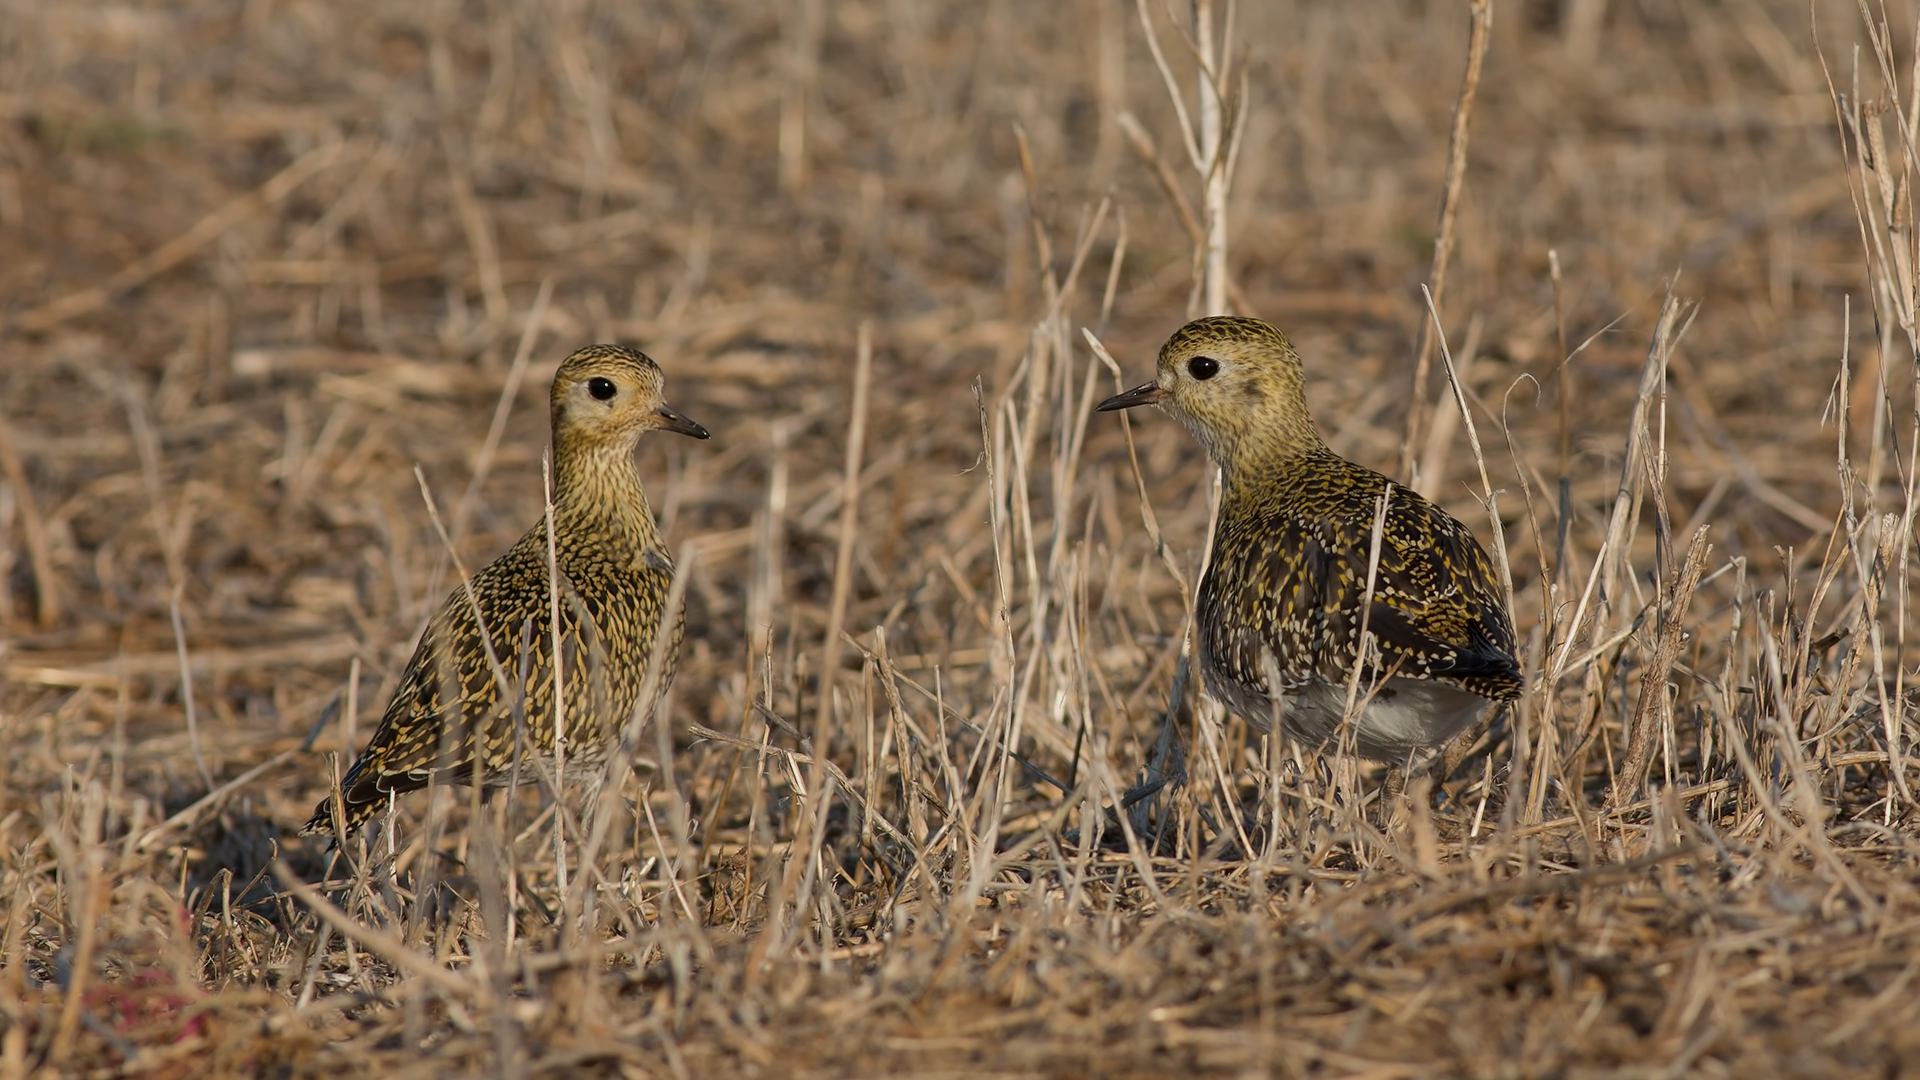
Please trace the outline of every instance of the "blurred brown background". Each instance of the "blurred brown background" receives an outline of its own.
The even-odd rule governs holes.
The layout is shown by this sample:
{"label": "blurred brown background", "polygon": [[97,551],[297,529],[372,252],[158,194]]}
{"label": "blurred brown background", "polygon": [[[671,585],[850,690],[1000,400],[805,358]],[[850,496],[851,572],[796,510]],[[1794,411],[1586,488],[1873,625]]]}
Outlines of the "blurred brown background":
{"label": "blurred brown background", "polygon": [[[294,750],[180,841],[117,866],[116,906],[138,880],[190,904],[224,868],[246,880],[279,850],[317,877],[322,855],[283,836],[326,787],[322,754],[366,739],[421,624],[453,580],[412,470],[418,465],[470,566],[503,551],[539,514],[546,380],[562,355],[593,340],[637,343],[664,366],[672,404],[713,430],[712,443],[645,439],[640,466],[672,545],[690,554],[688,639],[675,692],[676,799],[759,855],[732,778],[739,754],[689,738],[692,723],[760,740],[750,703],[811,718],[830,598],[857,324],[872,321],[875,360],[847,632],[871,646],[878,626],[900,671],[943,694],[960,754],[1012,699],[1034,702],[1019,749],[1062,779],[1097,751],[1123,780],[1147,757],[1182,629],[1182,594],[1146,539],[1119,422],[1094,418],[1073,457],[1085,379],[1111,393],[1078,328],[1097,330],[1134,383],[1190,309],[1193,248],[1177,212],[1119,124],[1134,113],[1193,200],[1197,189],[1134,7],[1115,1],[794,0],[785,4],[472,0],[204,0],[119,4],[0,0],[0,726],[10,765],[1,821],[15,895],[65,905],[44,841],[97,781],[108,824],[164,818],[224,779]],[[1858,10],[1843,3],[1500,0],[1477,104],[1456,250],[1441,313],[1469,386],[1508,536],[1521,634],[1543,633],[1542,611],[1577,599],[1620,483],[1627,419],[1662,296],[1698,301],[1656,414],[1673,535],[1712,523],[1713,570],[1748,560],[1694,602],[1699,641],[1738,639],[1751,587],[1803,604],[1842,503],[1835,414],[1845,384],[1858,498],[1895,512],[1912,437],[1912,367],[1874,307],[1834,96],[1881,93]],[[1241,4],[1232,55],[1244,65],[1246,125],[1231,204],[1231,272],[1251,311],[1288,329],[1307,358],[1310,401],[1335,450],[1389,472],[1398,456],[1468,20],[1464,3]],[[1558,822],[1619,749],[1645,636],[1625,656],[1554,689],[1560,752],[1600,735],[1532,804]],[[1178,425],[1151,414],[1133,419],[1146,486],[1177,565],[1196,568],[1207,523],[1203,457]],[[1562,359],[1548,252],[1557,253],[1572,388],[1572,592],[1547,601],[1538,575],[1555,533]],[[1568,1062],[1527,1007],[1449,1051],[1463,1072]],[[1631,1019],[1610,983],[1593,1037],[1621,1061],[1675,1063],[1700,1028]],[[1006,1068],[1129,1068],[1048,1020],[1000,1048]],[[251,981],[199,943],[210,987],[271,984],[276,1010],[298,991],[304,941],[268,919],[246,932],[291,982]],[[1429,488],[1485,537],[1475,463],[1456,433]],[[1036,325],[1108,194],[1060,321],[1071,353],[1035,375]],[[84,921],[36,919],[16,902],[8,949],[52,957]],[[875,784],[894,774],[846,698],[841,765]],[[1671,751],[1667,780],[1712,783],[1716,751],[1695,731]],[[1654,527],[1643,523],[1629,562],[1633,605],[1659,596]],[[1190,94],[1185,5],[1149,13]],[[1017,773],[1008,820],[1048,811],[1061,793]],[[1886,772],[1831,783],[1837,808],[1880,804]],[[1224,770],[1254,786],[1258,751],[1235,725]],[[44,990],[45,1028],[9,1020],[44,1055],[62,999]],[[1759,661],[1732,647],[1685,661],[1709,675]],[[1040,612],[1078,605],[1070,657]],[[1888,9],[1892,56],[1908,56],[1912,12]],[[1838,713],[1868,753],[1880,713]],[[199,747],[188,736],[179,647],[188,653]],[[1008,1009],[1030,998],[990,979],[980,999]],[[1122,987],[1099,1000],[1134,1016],[1147,1000]],[[1833,606],[1812,613],[1817,634],[1853,628]],[[795,1035],[827,1072],[854,1061]],[[502,395],[510,405],[495,453],[484,446]],[[999,481],[982,473],[984,407]],[[1152,1067],[1199,1067],[1161,1043]],[[1125,229],[1110,318],[1100,307]],[[1404,1052],[1437,1045],[1409,1019]],[[1890,985],[1874,966],[1859,994]]]}

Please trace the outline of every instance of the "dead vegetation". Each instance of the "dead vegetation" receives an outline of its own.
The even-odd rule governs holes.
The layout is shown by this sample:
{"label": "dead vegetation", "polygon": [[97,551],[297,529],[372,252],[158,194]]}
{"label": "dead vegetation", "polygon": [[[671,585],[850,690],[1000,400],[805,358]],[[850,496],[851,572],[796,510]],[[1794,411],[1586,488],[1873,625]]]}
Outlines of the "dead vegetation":
{"label": "dead vegetation", "polygon": [[[1912,11],[1820,3],[1509,0],[1495,15],[1441,315],[1497,502],[1530,680],[1528,697],[1436,791],[1267,742],[1207,710],[1182,729],[1188,783],[1118,814],[1160,731],[1208,518],[1200,450],[1172,422],[1087,415],[1188,313],[1197,239],[1128,132],[1175,165],[1178,127],[1129,4],[455,2],[79,5],[3,0],[0,19],[0,732],[10,769],[0,812],[7,917],[0,955],[0,1075],[1008,1075],[1891,1075],[1919,1056],[1920,893],[1912,882],[1914,688],[1906,683],[1915,466]],[[713,443],[645,442],[641,467],[683,572],[689,627],[669,724],[649,727],[597,841],[535,790],[470,819],[463,791],[421,796],[339,860],[293,834],[341,756],[362,743],[452,570],[419,493],[431,489],[469,566],[493,557],[539,514],[545,380],[567,350],[609,338],[645,347]],[[1292,332],[1309,363],[1310,398],[1336,450],[1383,469],[1400,453],[1467,21],[1462,4],[1247,5],[1237,14],[1245,128],[1229,209],[1236,295]],[[1494,527],[1452,393],[1436,375],[1421,483],[1488,539]],[[1177,31],[1152,4],[1172,66],[1191,70]],[[1125,370],[1092,356],[1080,330],[1095,330]]]}

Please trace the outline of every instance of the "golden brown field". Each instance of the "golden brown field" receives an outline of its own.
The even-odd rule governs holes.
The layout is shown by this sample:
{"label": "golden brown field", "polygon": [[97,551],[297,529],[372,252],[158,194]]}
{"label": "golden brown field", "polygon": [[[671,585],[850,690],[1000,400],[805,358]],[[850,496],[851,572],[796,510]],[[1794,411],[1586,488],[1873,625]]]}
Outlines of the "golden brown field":
{"label": "golden brown field", "polygon": [[[1164,415],[1091,416],[1091,403],[1147,376],[1156,347],[1198,304],[1194,234],[1127,130],[1150,137],[1191,214],[1205,208],[1135,6],[1116,0],[1059,3],[178,0],[169,5],[0,1],[0,845],[0,1076],[95,1076],[1896,1076],[1920,1062],[1920,896],[1914,858],[1920,689],[1907,685],[1916,471],[1915,10],[1824,0],[1496,0],[1440,313],[1480,457],[1434,353],[1418,483],[1504,554],[1530,687],[1451,774],[1385,772],[1266,739],[1208,705],[1180,716],[1176,782],[1120,810],[1156,752],[1208,526],[1208,471],[1198,445]],[[525,790],[472,817],[464,788],[417,795],[338,860],[295,830],[375,724],[424,621],[457,579],[421,490],[427,487],[464,565],[482,566],[540,517],[546,383],[563,355],[596,339],[638,344],[666,368],[669,398],[714,440],[643,439],[639,465],[682,572],[688,631],[667,723],[645,729],[599,842],[581,834],[578,796]],[[1234,303],[1289,329],[1307,359],[1310,402],[1336,451],[1398,476],[1469,25],[1466,2],[1241,5],[1229,48],[1243,132],[1228,213]],[[1144,6],[1191,110],[1191,6]]]}

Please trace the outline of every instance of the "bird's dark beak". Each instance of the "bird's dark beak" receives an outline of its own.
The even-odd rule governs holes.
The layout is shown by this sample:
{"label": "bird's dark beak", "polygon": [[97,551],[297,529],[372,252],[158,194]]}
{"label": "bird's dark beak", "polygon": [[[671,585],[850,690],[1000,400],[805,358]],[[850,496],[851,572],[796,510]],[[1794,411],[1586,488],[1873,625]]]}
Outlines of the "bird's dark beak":
{"label": "bird's dark beak", "polygon": [[1106,399],[1096,406],[1096,411],[1113,411],[1161,402],[1168,393],[1156,383],[1150,382]]}
{"label": "bird's dark beak", "polygon": [[653,412],[658,421],[656,427],[703,440],[710,438],[709,432],[701,425],[663,405]]}

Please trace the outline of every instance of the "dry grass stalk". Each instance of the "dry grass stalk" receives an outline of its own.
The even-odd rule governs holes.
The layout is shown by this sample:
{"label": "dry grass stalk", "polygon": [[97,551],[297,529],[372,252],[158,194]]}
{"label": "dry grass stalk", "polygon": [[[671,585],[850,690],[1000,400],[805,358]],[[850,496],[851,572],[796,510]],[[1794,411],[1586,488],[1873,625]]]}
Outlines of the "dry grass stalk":
{"label": "dry grass stalk", "polygon": [[[345,5],[98,12],[32,3],[0,23],[1,289],[44,328],[6,324],[0,463],[0,728],[12,793],[0,805],[0,1076],[402,1073],[1462,1075],[1894,1072],[1913,1055],[1916,891],[1905,868],[1916,729],[1908,651],[1914,468],[1910,60],[1880,22],[1815,27],[1824,52],[1867,41],[1861,68],[1833,77],[1853,202],[1835,184],[1821,79],[1791,3],[1756,0],[1705,13],[1585,2],[1508,19],[1472,107],[1474,198],[1457,203],[1446,297],[1467,319],[1458,355],[1426,312],[1457,406],[1418,443],[1431,489],[1463,521],[1481,504],[1511,586],[1532,676],[1528,696],[1451,770],[1381,797],[1381,776],[1207,716],[1165,729],[1209,509],[1197,448],[1170,424],[1088,424],[1102,371],[1138,373],[1217,264],[1219,156],[1187,182],[1144,133],[1182,130],[1174,100],[1123,94],[1172,70],[1197,145],[1212,92],[1231,175],[1227,303],[1288,315],[1330,443],[1353,459],[1386,466],[1402,447],[1407,285],[1435,272],[1418,208],[1449,183],[1458,8],[1383,16],[1364,5],[1226,9],[1165,56],[1085,1],[983,19],[947,5],[561,6],[539,19],[492,0],[464,7]],[[539,508],[544,417],[518,405],[565,343],[628,336],[660,359],[717,439],[698,448],[643,446],[688,616],[687,649],[665,708],[633,717],[591,809],[533,785],[483,807],[464,790],[435,790],[334,859],[287,834],[387,695],[446,566],[497,552]],[[452,498],[443,536],[418,495],[414,467]],[[1698,314],[1647,300],[1677,265]],[[1158,752],[1165,787],[1128,807],[1128,785]],[[1711,525],[1718,563],[1671,549]],[[1568,407],[1527,391],[1560,370]]]}
{"label": "dry grass stalk", "polygon": [[1667,681],[1681,648],[1687,609],[1698,586],[1710,545],[1705,542],[1709,526],[1700,526],[1691,539],[1684,559],[1663,591],[1664,601],[1659,610],[1658,634],[1652,658],[1641,674],[1641,686],[1632,717],[1627,755],[1615,779],[1608,805],[1621,806],[1639,791],[1646,778],[1658,734],[1673,724]]}
{"label": "dry grass stalk", "polygon": [[34,581],[36,623],[43,627],[57,624],[62,613],[58,583],[53,567],[44,517],[39,509],[18,452],[12,444],[4,411],[0,411],[0,464],[19,501],[22,525]]}
{"label": "dry grass stalk", "polygon": [[[1449,138],[1446,174],[1433,244],[1432,261],[1427,284],[1435,307],[1444,296],[1455,239],[1455,231],[1465,179],[1471,118],[1490,38],[1493,10],[1492,0],[1468,0],[1470,22],[1465,69],[1455,104]],[[1398,472],[1422,494],[1432,496],[1434,479],[1415,475],[1416,453],[1426,425],[1428,379],[1437,327],[1420,322],[1411,396]]]}

